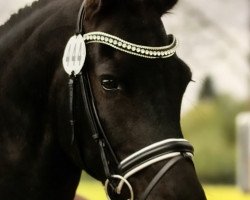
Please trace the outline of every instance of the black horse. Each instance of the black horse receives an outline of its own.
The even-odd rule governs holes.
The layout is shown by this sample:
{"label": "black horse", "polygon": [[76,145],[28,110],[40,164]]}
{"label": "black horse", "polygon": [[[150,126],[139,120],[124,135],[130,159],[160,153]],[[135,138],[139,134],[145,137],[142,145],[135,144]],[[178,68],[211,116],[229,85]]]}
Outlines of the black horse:
{"label": "black horse", "polygon": [[[70,200],[74,198],[82,169],[105,184],[111,199],[133,199],[134,194],[135,199],[162,200],[205,200],[205,195],[197,178],[191,158],[192,148],[183,138],[180,125],[180,109],[182,97],[187,85],[191,79],[191,72],[187,65],[177,57],[174,51],[176,44],[174,37],[166,34],[160,17],[173,7],[178,0],[85,0],[79,15],[78,12],[82,4],[82,0],[40,0],[28,8],[22,9],[0,28],[0,200]],[[84,38],[92,43],[87,44],[87,54],[85,63],[80,73],[71,75],[68,88],[68,77],[62,66],[62,58],[67,41],[75,32],[75,25],[78,17],[78,34],[98,32],[102,35]],[[157,48],[147,52],[147,47],[158,47],[163,45],[167,48],[165,52]],[[167,157],[156,162],[162,155]],[[113,43],[116,36],[119,44]],[[104,41],[92,41],[95,39]],[[132,172],[136,168],[136,172]]]}

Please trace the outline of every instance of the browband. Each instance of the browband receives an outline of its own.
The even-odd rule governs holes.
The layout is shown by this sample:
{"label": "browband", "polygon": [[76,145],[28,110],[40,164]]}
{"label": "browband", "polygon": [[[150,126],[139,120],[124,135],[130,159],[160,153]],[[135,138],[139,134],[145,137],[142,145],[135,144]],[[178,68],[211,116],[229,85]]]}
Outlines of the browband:
{"label": "browband", "polygon": [[85,34],[77,33],[70,38],[68,42],[64,51],[63,61],[63,65],[66,72],[70,75],[75,75],[79,74],[83,67],[85,62],[86,56],[86,44],[93,43],[99,43],[104,44],[121,51],[132,55],[137,56],[148,59],[162,59],[170,57],[174,55],[176,51],[176,48],[178,43],[176,39],[173,35],[168,35],[171,40],[171,44],[169,45],[157,47],[145,46],[132,43],[124,40],[116,36],[106,33],[96,31],[98,32],[90,32]]}
{"label": "browband", "polygon": [[83,35],[83,39],[84,39],[86,44],[91,43],[101,43],[112,47],[123,52],[137,56],[145,58],[153,59],[160,58],[166,58],[171,56],[176,52],[176,48],[178,43],[176,39],[173,35],[168,35],[171,39],[171,44],[169,45],[158,47],[145,46],[132,43],[124,40],[116,36],[114,36],[110,34],[102,32],[90,32]]}

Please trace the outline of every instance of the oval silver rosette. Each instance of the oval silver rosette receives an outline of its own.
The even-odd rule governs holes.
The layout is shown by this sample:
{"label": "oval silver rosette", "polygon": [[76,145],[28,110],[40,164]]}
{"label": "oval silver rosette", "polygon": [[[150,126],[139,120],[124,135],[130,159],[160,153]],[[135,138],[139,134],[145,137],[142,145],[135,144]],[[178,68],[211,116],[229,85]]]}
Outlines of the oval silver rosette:
{"label": "oval silver rosette", "polygon": [[84,64],[86,57],[86,47],[85,42],[83,36],[79,34],[80,35],[75,35],[70,38],[66,46],[64,51],[63,62],[63,67],[67,74],[72,75],[77,75],[81,70]]}

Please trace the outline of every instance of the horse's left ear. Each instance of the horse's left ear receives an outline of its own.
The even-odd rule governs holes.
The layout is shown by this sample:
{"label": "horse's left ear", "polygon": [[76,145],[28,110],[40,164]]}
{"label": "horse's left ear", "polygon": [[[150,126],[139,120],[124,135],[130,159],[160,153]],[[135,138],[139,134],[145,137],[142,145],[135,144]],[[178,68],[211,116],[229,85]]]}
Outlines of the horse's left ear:
{"label": "horse's left ear", "polygon": [[87,20],[92,18],[100,9],[102,4],[102,0],[85,0],[84,3],[84,18]]}
{"label": "horse's left ear", "polygon": [[91,19],[93,16],[102,10],[106,10],[105,9],[110,7],[111,6],[115,4],[113,3],[119,3],[119,1],[117,0],[85,0],[84,3],[84,9],[85,15],[84,13],[85,20]]}
{"label": "horse's left ear", "polygon": [[174,5],[179,1],[177,0],[144,0],[147,4],[149,7],[150,8],[156,9],[157,12],[161,15],[162,15],[174,7]]}

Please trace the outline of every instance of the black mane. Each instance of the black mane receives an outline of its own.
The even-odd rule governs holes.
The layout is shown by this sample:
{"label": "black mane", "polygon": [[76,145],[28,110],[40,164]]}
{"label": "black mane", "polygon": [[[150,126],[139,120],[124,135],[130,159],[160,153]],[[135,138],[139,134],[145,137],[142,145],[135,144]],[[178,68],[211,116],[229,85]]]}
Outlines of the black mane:
{"label": "black mane", "polygon": [[30,16],[31,14],[39,9],[40,9],[49,2],[54,1],[56,0],[41,0],[33,2],[31,6],[26,6],[23,8],[19,9],[17,13],[12,14],[10,18],[2,25],[0,27],[0,36],[5,32],[7,31],[16,24],[20,22],[25,18]]}

